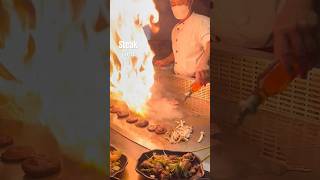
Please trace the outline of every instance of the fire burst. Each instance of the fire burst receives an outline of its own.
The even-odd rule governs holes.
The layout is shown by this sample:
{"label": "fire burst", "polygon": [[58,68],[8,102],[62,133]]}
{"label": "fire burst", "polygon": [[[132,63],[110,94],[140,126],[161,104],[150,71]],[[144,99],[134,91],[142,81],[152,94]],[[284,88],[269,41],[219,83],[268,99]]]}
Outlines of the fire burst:
{"label": "fire burst", "polygon": [[[146,26],[153,28],[152,24],[157,23],[159,19],[159,14],[155,7],[153,0],[111,0],[110,33],[110,91],[113,98],[123,101],[128,105],[129,109],[141,115],[145,115],[146,111],[146,105],[151,96],[151,88],[154,82],[154,69],[152,61],[154,54],[149,45],[148,40],[143,29]],[[134,46],[122,48],[123,43],[128,44],[136,44],[137,47]]]}

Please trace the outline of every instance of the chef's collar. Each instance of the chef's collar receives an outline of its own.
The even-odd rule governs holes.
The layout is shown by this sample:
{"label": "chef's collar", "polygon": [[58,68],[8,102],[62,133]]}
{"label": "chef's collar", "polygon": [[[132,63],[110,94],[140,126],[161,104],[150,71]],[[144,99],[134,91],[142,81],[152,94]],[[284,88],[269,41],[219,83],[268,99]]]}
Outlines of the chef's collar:
{"label": "chef's collar", "polygon": [[182,24],[186,22],[194,13],[193,10],[192,12],[188,14],[188,15],[183,21],[179,21],[178,24]]}

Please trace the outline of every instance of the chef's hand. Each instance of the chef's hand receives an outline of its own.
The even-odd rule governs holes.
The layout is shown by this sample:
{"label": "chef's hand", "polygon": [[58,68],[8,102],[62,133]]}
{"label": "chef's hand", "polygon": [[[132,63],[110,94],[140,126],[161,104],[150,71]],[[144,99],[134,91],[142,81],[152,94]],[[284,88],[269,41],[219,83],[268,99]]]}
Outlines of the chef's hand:
{"label": "chef's hand", "polygon": [[158,59],[157,61],[157,59],[153,61],[154,65],[160,67],[168,66],[169,65],[173,63],[174,63],[174,57],[173,53],[169,53],[171,54],[166,57],[162,59]]}
{"label": "chef's hand", "polygon": [[197,71],[195,74],[196,82],[201,83],[199,84],[206,85],[209,81],[209,70],[200,70],[202,71]]}
{"label": "chef's hand", "polygon": [[314,65],[316,61],[318,47],[317,34],[317,30],[318,22],[317,15],[313,9],[313,0],[288,0],[276,18],[275,23],[273,28],[274,42],[274,50],[275,58],[279,60],[285,64],[288,71],[292,71],[292,66],[295,62],[299,64],[300,70],[299,74],[301,77],[305,77],[307,73]]}
{"label": "chef's hand", "polygon": [[162,59],[158,60],[154,60],[154,65],[158,67],[163,67],[169,65],[169,64],[166,59]]}

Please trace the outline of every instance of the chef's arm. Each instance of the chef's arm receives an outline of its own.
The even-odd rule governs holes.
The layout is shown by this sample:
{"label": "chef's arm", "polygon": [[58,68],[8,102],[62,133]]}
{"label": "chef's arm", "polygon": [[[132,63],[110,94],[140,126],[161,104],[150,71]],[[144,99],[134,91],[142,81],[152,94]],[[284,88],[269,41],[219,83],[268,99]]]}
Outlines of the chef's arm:
{"label": "chef's arm", "polygon": [[172,51],[165,59],[165,61],[169,64],[175,63],[174,62],[174,55]]}
{"label": "chef's arm", "polygon": [[275,18],[275,22],[273,26],[273,38],[274,54],[275,58],[283,63],[289,72],[292,70],[293,65],[298,63],[300,71],[299,73],[301,77],[305,78],[307,77],[307,73],[318,61],[319,39],[318,38],[319,19],[317,9],[319,2],[318,0],[287,0],[280,9],[278,14]]}
{"label": "chef's arm", "polygon": [[172,51],[168,56],[162,59],[156,60],[154,62],[155,65],[160,66],[166,66],[174,63],[174,55]]}
{"label": "chef's arm", "polygon": [[210,52],[210,42],[211,41],[207,42],[205,47],[204,48],[204,52],[200,58],[198,62],[197,69],[196,68],[197,73],[199,71],[207,71],[209,70],[209,66]]}
{"label": "chef's arm", "polygon": [[204,85],[210,81],[209,74],[209,68],[210,50],[210,41],[208,41],[204,46],[204,52],[200,58],[198,62],[198,63],[195,74],[196,82],[198,82],[203,85]]}

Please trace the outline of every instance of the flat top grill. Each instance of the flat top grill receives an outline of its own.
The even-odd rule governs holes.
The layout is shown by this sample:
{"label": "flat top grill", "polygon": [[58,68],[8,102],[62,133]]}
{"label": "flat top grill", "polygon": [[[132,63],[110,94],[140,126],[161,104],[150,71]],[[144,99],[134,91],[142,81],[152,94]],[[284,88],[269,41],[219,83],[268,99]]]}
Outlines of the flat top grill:
{"label": "flat top grill", "polygon": [[[149,132],[146,128],[139,128],[132,124],[127,123],[125,119],[118,119],[116,114],[110,114],[110,127],[129,139],[135,142],[148,149],[165,149],[179,151],[193,151],[210,146],[210,128],[209,124],[211,119],[195,114],[188,113],[183,119],[188,125],[193,126],[193,132],[191,137],[189,141],[176,144],[170,144],[164,137],[164,135],[158,135],[154,133]],[[173,120],[149,120],[149,124],[159,124],[165,126],[167,130],[174,129],[177,125],[176,120],[172,119]],[[200,136],[201,131],[205,131],[205,136],[200,144],[197,141]]]}
{"label": "flat top grill", "polygon": [[[165,89],[166,98],[173,98],[179,102],[178,109],[185,116],[181,119],[175,119],[157,120],[152,118],[146,118],[149,120],[149,124],[159,124],[165,126],[167,130],[174,129],[177,125],[176,121],[183,120],[189,125],[193,127],[193,132],[189,141],[176,144],[172,144],[167,140],[165,139],[164,135],[159,135],[150,132],[145,128],[139,128],[132,124],[127,123],[125,119],[118,119],[116,114],[110,114],[111,139],[111,143],[126,155],[129,156],[129,164],[124,175],[124,179],[128,179],[126,177],[139,176],[134,172],[134,168],[136,161],[143,152],[155,149],[164,149],[168,150],[190,152],[205,148],[210,146],[210,101],[206,101],[197,97],[197,93],[184,103],[184,94],[187,90],[177,87],[183,83],[176,81],[187,81],[175,76],[169,71],[160,71],[155,75],[156,83],[161,83],[163,89]],[[196,153],[199,157],[201,159],[205,158],[208,154],[210,149]],[[204,162],[204,169],[210,172],[210,158]],[[205,136],[200,144],[197,141],[200,136],[201,131],[205,131]],[[198,112],[199,107],[202,111]]]}

